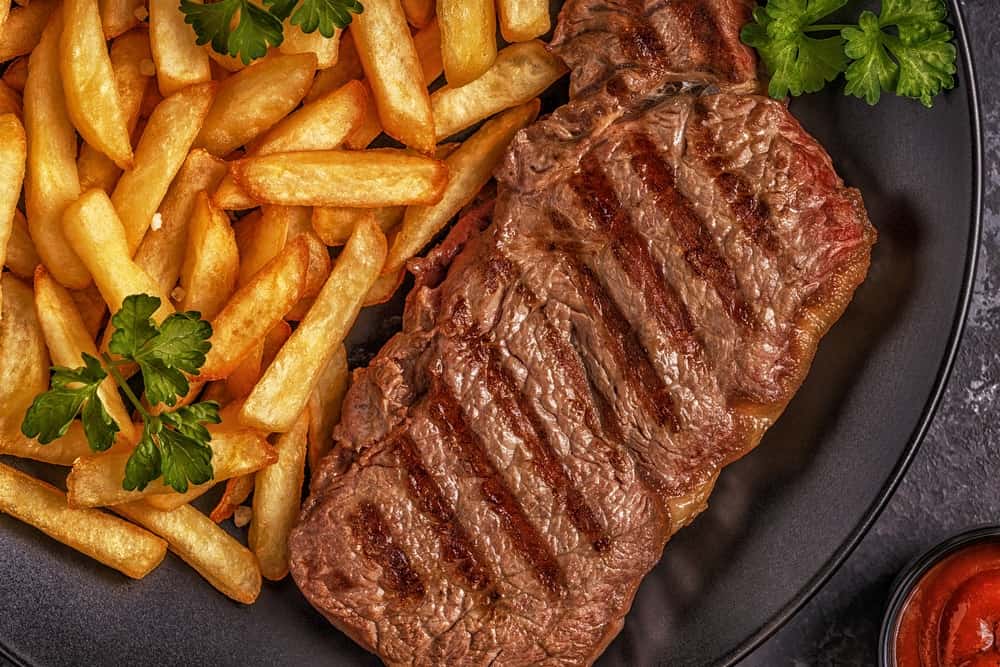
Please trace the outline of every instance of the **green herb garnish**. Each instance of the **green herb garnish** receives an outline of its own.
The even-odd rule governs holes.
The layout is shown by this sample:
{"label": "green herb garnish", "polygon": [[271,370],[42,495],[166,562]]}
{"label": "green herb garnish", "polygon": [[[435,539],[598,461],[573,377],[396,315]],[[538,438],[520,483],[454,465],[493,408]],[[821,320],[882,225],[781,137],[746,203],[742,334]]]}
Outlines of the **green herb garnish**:
{"label": "green herb garnish", "polygon": [[165,483],[183,494],[190,484],[202,484],[213,477],[210,435],[203,424],[220,422],[218,403],[210,401],[197,403],[157,415],[150,414],[118,370],[123,366],[137,364],[149,403],[172,406],[191,389],[186,375],[197,375],[211,346],[212,327],[196,312],[172,313],[158,327],[151,318],[161,304],[160,298],[144,295],[132,295],[125,299],[121,309],[111,319],[115,329],[107,348],[117,358],[105,353],[99,359],[83,354],[84,366],[77,368],[53,367],[51,389],[36,397],[25,415],[20,430],[45,445],[64,435],[75,418],[80,415],[90,449],[104,452],[114,443],[119,427],[106,410],[97,393],[98,387],[110,375],[144,421],[142,436],[127,463],[123,487],[128,490],[142,490],[152,481],[162,476]]}
{"label": "green herb garnish", "polygon": [[299,26],[302,32],[309,34],[319,30],[324,37],[332,37],[336,28],[343,29],[351,23],[352,15],[361,13],[364,9],[358,0],[274,0],[264,0],[265,9],[250,0],[221,0],[203,3],[196,0],[180,0],[180,10],[185,16],[185,22],[192,25],[197,36],[196,43],[200,45],[211,43],[214,50],[218,53],[240,58],[244,65],[267,54],[267,48],[279,46],[283,40],[283,21],[291,15],[291,24]]}
{"label": "green herb garnish", "polygon": [[845,93],[860,98],[873,105],[878,102],[883,91],[918,100],[926,107],[932,107],[934,96],[955,86],[957,50],[951,42],[953,34],[945,22],[947,11],[943,0],[883,0],[880,14],[863,11],[855,24],[822,23],[829,15],[845,6],[848,0],[769,0],[768,5],[755,7],[752,22],[743,27],[741,40],[757,50],[770,75],[769,94],[776,99],[818,91],[843,72],[847,82]]}

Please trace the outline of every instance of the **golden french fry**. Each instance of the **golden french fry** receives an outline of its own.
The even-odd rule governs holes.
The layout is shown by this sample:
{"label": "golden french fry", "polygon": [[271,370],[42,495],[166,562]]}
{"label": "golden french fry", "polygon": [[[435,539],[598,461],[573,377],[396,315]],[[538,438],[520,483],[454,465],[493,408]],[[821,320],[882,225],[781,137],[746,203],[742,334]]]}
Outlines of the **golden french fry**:
{"label": "golden french fry", "polygon": [[333,430],[340,421],[341,405],[349,383],[350,376],[345,348],[342,344],[322,371],[309,400],[308,458],[310,470],[315,471],[322,457],[329,452],[333,444]]}
{"label": "golden french fry", "polygon": [[20,94],[6,83],[0,80],[0,114],[12,113],[19,117],[22,116],[23,110],[21,98]]}
{"label": "golden french fry", "polygon": [[11,8],[11,0],[0,0],[0,27],[2,27],[8,16]]}
{"label": "golden french fry", "polygon": [[0,114],[0,268],[6,263],[7,246],[13,230],[16,207],[20,197],[27,155],[27,146],[24,128],[14,113]]}
{"label": "golden french fry", "polygon": [[160,228],[145,235],[135,255],[135,263],[145,270],[154,281],[161,293],[169,294],[178,281],[183,263],[186,248],[188,228],[198,193],[203,190],[212,191],[219,183],[228,170],[227,164],[201,148],[190,152],[177,174],[160,205]]}
{"label": "golden french fry", "polygon": [[143,529],[96,510],[67,508],[66,495],[54,487],[6,465],[0,464],[0,511],[31,525],[60,542],[132,578],[140,579],[157,567],[165,556],[167,543]]}
{"label": "golden french fry", "polygon": [[272,55],[260,60],[221,83],[214,103],[203,125],[196,144],[221,157],[261,135],[298,106],[311,84],[316,68],[316,59],[313,53],[289,55]]}
{"label": "golden french fry", "polygon": [[33,0],[28,5],[12,8],[6,19],[0,27],[0,62],[5,62],[17,56],[28,54],[37,46],[50,17],[60,5],[58,0]]}
{"label": "golden french fry", "polygon": [[500,52],[493,66],[477,80],[458,88],[447,86],[435,92],[431,98],[434,111],[438,140],[452,135],[500,111],[526,102],[534,98],[565,74],[566,68],[558,59],[547,51],[541,42],[533,41],[508,46]]}
{"label": "golden french fry", "polygon": [[96,188],[85,193],[66,209],[63,219],[63,226],[66,237],[94,277],[94,281],[112,312],[118,312],[126,296],[144,293],[161,298],[161,306],[153,317],[159,322],[173,312],[167,293],[162,291],[149,275],[132,260],[121,223],[110,200],[104,192]]}
{"label": "golden french fry", "polygon": [[244,286],[285,247],[288,238],[289,216],[283,214],[287,207],[273,206],[266,206],[261,209],[260,215],[247,215],[233,224],[240,258],[240,270],[238,285]]}
{"label": "golden french fry", "polygon": [[391,136],[408,146],[425,153],[431,153],[435,144],[434,120],[426,87],[422,79],[421,66],[402,8],[397,0],[369,0],[365,5],[365,11],[354,18],[351,29],[365,74],[372,89],[382,127]]}
{"label": "golden french fry", "polygon": [[369,207],[434,203],[438,200],[448,179],[447,169],[440,161],[394,149],[378,149],[365,151],[317,151],[278,153],[266,156],[245,158],[231,164],[231,171],[237,183],[256,200],[267,203],[290,205],[346,206]]}
{"label": "golden french fry", "polygon": [[[240,58],[219,53],[212,48],[211,44],[207,44],[202,47],[209,58],[213,73],[213,79],[219,81],[228,78],[229,74],[240,71],[246,67]],[[220,74],[225,71],[225,76]]]}
{"label": "golden french fry", "polygon": [[149,85],[146,89],[140,108],[140,119],[148,119],[157,106],[162,102],[164,97],[160,94],[157,85]]}
{"label": "golden french fry", "polygon": [[361,121],[344,141],[344,147],[353,150],[361,150],[366,148],[378,137],[382,134],[382,128],[372,91],[367,82],[363,82],[367,95],[367,100]]}
{"label": "golden french fry", "polygon": [[[319,294],[329,277],[332,267],[332,262],[327,248],[314,232],[310,229],[296,236],[303,236],[308,248],[309,260],[303,294],[304,298],[313,297]],[[307,214],[306,220],[308,225],[309,218]]]}
{"label": "golden french fry", "polygon": [[20,427],[25,413],[36,396],[48,389],[49,377],[49,358],[42,330],[35,310],[32,290],[10,274],[3,274],[0,278],[0,290],[4,295],[0,320],[0,433],[20,433]]}
{"label": "golden french fry", "polygon": [[512,43],[527,41],[541,36],[548,32],[551,26],[548,0],[497,0],[497,7],[501,32],[505,40]]}
{"label": "golden french fry", "polygon": [[27,279],[32,277],[36,266],[42,263],[28,232],[27,222],[20,210],[15,209],[11,233],[7,244],[5,266],[20,278]]}
{"label": "golden french fry", "polygon": [[435,13],[435,0],[400,0],[407,19],[410,24],[417,28],[422,28],[432,21]]}
{"label": "golden french fry", "polygon": [[[367,103],[365,86],[361,82],[354,81],[304,106],[291,114],[275,126],[250,147],[248,155],[266,155],[280,152],[321,150],[338,148],[345,138],[360,124]],[[231,176],[227,176],[213,196],[213,202],[218,206],[227,210],[251,208],[257,203],[239,188]]]}
{"label": "golden french fry", "polygon": [[101,21],[105,38],[112,39],[124,33],[140,24],[140,16],[145,17],[148,13],[145,8],[145,0],[99,0],[99,6]]}
{"label": "golden french fry", "polygon": [[5,85],[17,92],[23,92],[27,78],[28,66],[28,56],[23,56],[10,61],[3,74],[2,79]]}
{"label": "golden french fry", "polygon": [[86,329],[92,339],[96,340],[107,313],[107,305],[96,286],[92,284],[83,290],[71,290],[70,294],[83,321]]}
{"label": "golden french fry", "polygon": [[[82,458],[74,464],[73,469],[67,479],[68,500],[72,507],[90,507],[107,506],[134,501],[157,495],[180,495],[160,480],[153,481],[142,491],[127,491],[122,486],[126,463],[133,449],[129,447],[115,447],[106,452]],[[211,424],[208,429],[212,437],[209,444],[212,449],[213,480],[203,485],[191,485],[191,489],[208,489],[217,482],[236,476],[254,472],[276,460],[276,453],[262,433],[250,429],[234,430],[224,429]]]}
{"label": "golden french fry", "polygon": [[385,256],[385,238],[373,219],[369,218],[357,226],[338,258],[335,266],[312,308],[266,370],[261,380],[247,399],[240,413],[240,422],[271,432],[283,432],[289,430],[306,405],[323,369],[343,341],[356,318],[365,295],[380,272]]}
{"label": "golden french fry", "polygon": [[402,268],[395,272],[383,275],[375,282],[366,297],[364,303],[365,307],[383,303],[389,301],[400,287],[405,277],[405,268]]}
{"label": "golden french fry", "polygon": [[69,116],[74,125],[86,142],[107,155],[123,170],[131,167],[133,157],[126,116],[115,83],[114,75],[102,28],[97,0],[63,0],[63,30],[60,42],[60,68]]}
{"label": "golden french fry", "polygon": [[[24,93],[25,126],[28,149],[25,196],[27,218],[31,237],[42,260],[54,277],[67,287],[82,289],[90,283],[91,277],[81,260],[67,243],[61,222],[64,208],[79,196],[80,192],[76,163],[76,135],[68,115],[59,70],[59,38],[62,28],[62,12],[55,12],[29,62],[29,72]],[[38,3],[32,2],[29,8]]]}
{"label": "golden french fry", "polygon": [[446,79],[451,86],[462,86],[476,79],[490,68],[497,56],[496,41],[496,20],[493,0],[437,0],[438,21],[441,27],[442,54]]}
{"label": "golden french fry", "polygon": [[[142,65],[143,61],[150,61],[151,57],[147,30],[136,29],[128,32],[115,39],[110,49],[110,58],[119,97],[126,120],[126,127],[131,136],[137,125],[143,99],[151,77]],[[99,187],[110,193],[122,172],[115,163],[103,153],[84,142],[77,161],[81,190]]]}
{"label": "golden french fry", "polygon": [[317,207],[313,209],[312,222],[314,231],[326,245],[335,246],[344,245],[359,220],[370,212],[383,232],[387,232],[402,222],[406,207],[400,206],[393,206],[369,209],[342,207]]}
{"label": "golden french fry", "polygon": [[216,507],[212,510],[210,517],[212,521],[219,523],[233,516],[237,508],[243,504],[253,491],[255,475],[248,475],[227,480],[225,490]]}
{"label": "golden french fry", "polygon": [[243,398],[249,395],[259,379],[262,370],[263,341],[257,343],[251,352],[243,357],[225,380],[225,386],[229,396]]}
{"label": "golden french fry", "polygon": [[515,134],[522,128],[534,121],[540,108],[538,99],[510,110],[487,122],[446,159],[451,177],[444,194],[438,203],[430,206],[411,206],[406,212],[402,226],[389,251],[384,270],[385,274],[392,275],[403,268],[405,261],[420,252],[462,207],[469,203],[489,180]]}
{"label": "golden french fry", "polygon": [[[43,331],[50,356],[53,364],[73,368],[83,365],[82,353],[99,359],[99,352],[81,317],[69,292],[52,278],[44,267],[40,266],[36,269],[34,282],[36,311]],[[98,389],[97,395],[110,416],[119,426],[119,437],[129,440],[139,437],[121,398],[115,380],[108,376]]]}
{"label": "golden french fry", "polygon": [[192,219],[189,224],[187,253],[181,270],[180,283],[185,295],[180,300],[179,308],[184,311],[194,310],[200,312],[204,319],[213,319],[232,295],[239,273],[239,256],[234,233],[226,215],[211,204],[205,191],[197,195]]}
{"label": "golden french fry", "polygon": [[192,26],[185,23],[185,18],[180,10],[178,0],[149,0],[149,35],[159,91],[165,98],[187,86],[207,82],[212,79],[208,55],[204,49],[195,43],[196,36]]}
{"label": "golden french fry", "polygon": [[26,437],[19,430],[0,432],[0,454],[44,462],[55,465],[71,466],[79,457],[93,455],[80,420],[71,423],[66,434],[45,445],[40,444],[36,439]]}
{"label": "golden french fry", "polygon": [[261,576],[257,561],[252,553],[208,518],[188,505],[169,512],[157,510],[141,502],[114,507],[116,512],[165,539],[169,548],[218,590],[232,599],[245,604],[251,604],[258,597],[261,587]]}
{"label": "golden french fry", "polygon": [[210,82],[186,87],[163,100],[150,117],[136,149],[133,168],[124,172],[110,198],[124,226],[130,254],[135,253],[170,185],[185,159],[212,104],[217,84]]}
{"label": "golden french fry", "polygon": [[257,557],[262,575],[267,579],[277,581],[287,576],[289,563],[288,538],[299,512],[304,475],[309,419],[307,407],[289,431],[278,436],[275,443],[278,459],[275,464],[257,472],[255,476],[253,507],[253,515],[248,536],[248,544]]}
{"label": "golden french fry", "polygon": [[338,58],[335,64],[318,72],[304,100],[307,104],[341,87],[350,81],[360,79],[364,75],[356,48],[350,30],[341,34],[338,52]]}
{"label": "golden french fry", "polygon": [[291,307],[300,299],[306,284],[306,274],[309,262],[309,245],[306,237],[299,237],[289,244],[245,285],[237,291],[229,302],[213,320],[212,346],[200,371],[200,378],[207,380],[221,379],[233,372],[241,360],[263,341],[268,332],[279,323]]}
{"label": "golden french fry", "polygon": [[292,24],[290,17],[284,20],[283,33],[284,38],[278,50],[281,54],[313,53],[317,59],[317,68],[322,70],[331,67],[338,62],[339,47],[342,30],[335,28],[332,37],[324,37],[319,30],[308,34],[303,32],[299,26]]}
{"label": "golden french fry", "polygon": [[271,364],[283,345],[286,343],[292,332],[290,325],[287,322],[283,321],[270,330],[264,340],[262,360],[262,367],[265,368]]}

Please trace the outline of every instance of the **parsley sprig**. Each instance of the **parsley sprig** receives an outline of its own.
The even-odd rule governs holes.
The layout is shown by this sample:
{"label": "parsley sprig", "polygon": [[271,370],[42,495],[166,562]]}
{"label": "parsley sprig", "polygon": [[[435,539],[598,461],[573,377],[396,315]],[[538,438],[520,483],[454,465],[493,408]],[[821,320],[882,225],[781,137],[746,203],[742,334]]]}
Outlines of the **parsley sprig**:
{"label": "parsley sprig", "polygon": [[326,38],[332,37],[335,29],[347,27],[351,23],[352,15],[362,13],[363,7],[358,0],[263,0],[264,8],[250,0],[220,0],[204,3],[199,0],[180,0],[180,10],[185,16],[185,21],[193,26],[199,45],[210,43],[216,52],[240,58],[245,65],[266,55],[268,47],[278,47],[283,41],[283,21],[291,17],[290,22],[308,34],[317,30]]}
{"label": "parsley sprig", "polygon": [[844,7],[849,0],[769,0],[766,5],[755,8],[752,22],[744,26],[741,35],[743,42],[757,50],[770,75],[769,95],[779,99],[818,91],[843,72],[847,83],[844,93],[860,98],[874,106],[884,92],[918,100],[929,109],[934,97],[943,91],[954,87],[957,51],[952,42],[953,34],[945,22],[947,11],[943,0],[883,0],[879,15],[867,10],[861,13],[856,24],[838,24],[824,23],[832,13]]}
{"label": "parsley sprig", "polygon": [[121,373],[121,366],[138,365],[149,403],[173,406],[191,390],[187,375],[197,375],[211,346],[212,327],[195,312],[172,313],[158,327],[151,318],[161,304],[160,298],[147,295],[132,295],[125,299],[121,309],[111,319],[115,330],[100,360],[88,354],[82,354],[84,366],[78,368],[54,367],[50,389],[36,397],[26,413],[21,426],[23,434],[45,445],[64,435],[75,418],[80,416],[89,445],[93,451],[104,451],[111,447],[120,429],[101,401],[98,390],[109,374],[143,420],[142,436],[127,463],[122,487],[128,490],[141,490],[161,475],[165,483],[183,494],[190,484],[202,484],[213,477],[211,437],[204,424],[220,422],[218,404],[212,401],[200,402],[156,415],[148,411]]}

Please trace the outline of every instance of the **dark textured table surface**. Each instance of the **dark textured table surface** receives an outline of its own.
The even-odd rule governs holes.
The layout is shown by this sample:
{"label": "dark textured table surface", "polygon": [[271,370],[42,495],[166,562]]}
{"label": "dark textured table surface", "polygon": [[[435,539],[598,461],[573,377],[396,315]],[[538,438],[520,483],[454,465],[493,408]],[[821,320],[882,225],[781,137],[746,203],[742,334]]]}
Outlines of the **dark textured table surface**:
{"label": "dark textured table surface", "polygon": [[741,667],[792,665],[850,666],[875,665],[879,627],[893,578],[912,557],[957,531],[982,523],[1000,523],[1000,479],[997,474],[1000,425],[996,410],[1000,405],[1000,27],[1000,0],[964,0],[962,4],[970,37],[980,90],[984,135],[985,202],[983,236],[972,309],[946,394],[928,435],[901,484],[877,522],[845,564],[795,618],[742,663]]}

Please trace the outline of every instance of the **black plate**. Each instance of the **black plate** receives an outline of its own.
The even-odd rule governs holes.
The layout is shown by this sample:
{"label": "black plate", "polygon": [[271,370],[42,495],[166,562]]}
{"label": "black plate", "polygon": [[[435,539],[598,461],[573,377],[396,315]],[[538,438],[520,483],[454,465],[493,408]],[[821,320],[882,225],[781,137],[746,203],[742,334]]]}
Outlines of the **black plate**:
{"label": "black plate", "polygon": [[[817,590],[856,545],[890,495],[920,441],[938,401],[954,355],[969,298],[979,232],[981,161],[976,92],[958,4],[951,0],[952,16],[960,36],[959,87],[936,101],[933,111],[892,97],[873,109],[833,91],[794,101],[794,112],[828,149],[845,181],[861,188],[880,237],[870,274],[847,313],[821,344],[811,375],[785,414],[756,451],[722,473],[708,511],[668,545],[664,560],[642,584],[624,630],[600,661],[602,665],[700,664],[737,661],[782,624]],[[35,665],[188,664],[337,665],[378,663],[313,611],[290,581],[266,587],[256,605],[245,607],[228,601],[173,556],[142,582],[132,582],[8,518],[0,517],[0,646],[15,662]],[[387,311],[368,313],[353,337],[367,349],[387,331]]]}

